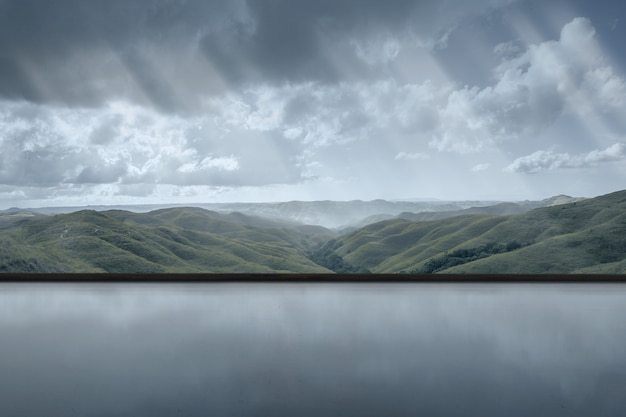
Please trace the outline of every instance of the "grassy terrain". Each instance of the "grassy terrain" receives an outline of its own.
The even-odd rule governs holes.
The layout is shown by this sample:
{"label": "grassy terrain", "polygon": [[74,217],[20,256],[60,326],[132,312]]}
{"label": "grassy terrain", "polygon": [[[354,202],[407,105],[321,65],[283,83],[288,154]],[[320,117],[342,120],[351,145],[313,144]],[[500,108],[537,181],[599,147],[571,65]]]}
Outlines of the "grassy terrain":
{"label": "grassy terrain", "polygon": [[[92,272],[305,273],[615,273],[626,273],[626,190],[599,197],[539,208],[519,214],[497,215],[485,210],[462,211],[462,215],[430,221],[414,221],[411,216],[378,222],[340,236],[326,228],[235,213],[225,214],[198,208],[180,207],[141,213],[119,210],[98,211],[86,210],[66,214],[46,215],[25,211],[0,214],[0,272]],[[518,209],[502,205],[495,212]]]}
{"label": "grassy terrain", "polygon": [[331,238],[332,232],[322,228],[285,227],[279,223],[222,214],[194,208],[175,208],[140,214],[122,211],[97,212],[90,210],[29,219],[14,223],[0,232],[0,271],[23,272],[117,272],[156,273],[160,272],[261,273],[281,272],[323,273],[329,270],[310,261],[304,254],[307,249]]}
{"label": "grassy terrain", "polygon": [[522,214],[506,216],[476,215],[465,215],[436,221],[414,222],[402,219],[385,221],[368,226],[341,237],[337,254],[353,265],[366,267],[375,273],[415,272],[474,273],[597,273],[605,272],[620,273],[626,271],[626,190],[599,197],[557,206],[539,208]]}

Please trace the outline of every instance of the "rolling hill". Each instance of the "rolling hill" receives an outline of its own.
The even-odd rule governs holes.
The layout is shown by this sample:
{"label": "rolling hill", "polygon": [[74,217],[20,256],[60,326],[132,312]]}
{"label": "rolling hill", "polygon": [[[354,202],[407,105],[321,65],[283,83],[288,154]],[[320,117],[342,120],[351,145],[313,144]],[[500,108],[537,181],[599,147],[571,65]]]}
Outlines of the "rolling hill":
{"label": "rolling hill", "polygon": [[173,208],[138,214],[119,210],[100,212],[88,210],[42,217],[38,216],[13,222],[0,233],[0,271],[19,272],[119,272],[148,273],[171,272],[248,273],[293,272],[322,273],[331,271],[312,262],[305,256],[305,252],[314,245],[328,240],[334,234],[324,228],[283,223],[236,214],[225,215],[196,208]]}
{"label": "rolling hill", "polygon": [[[237,212],[225,213],[194,207],[168,208],[139,213],[119,209],[102,211],[84,210],[61,214],[43,214],[33,211],[14,209],[0,213],[0,271],[13,272],[236,273],[499,273],[626,273],[626,190],[582,201],[561,195],[540,202],[510,203],[437,212],[401,213],[391,219],[380,221],[341,235],[324,227],[301,224],[291,219],[270,218]],[[545,205],[532,210],[533,204]]]}
{"label": "rolling hill", "polygon": [[626,190],[603,196],[554,206],[538,208],[522,214],[502,216],[483,214],[462,215],[435,221],[412,221],[404,219],[393,219],[369,225],[339,238],[336,253],[352,265],[364,267],[375,273],[538,273],[621,273],[626,272]]}
{"label": "rolling hill", "polygon": [[460,210],[438,211],[407,212],[403,212],[394,216],[387,214],[380,214],[368,217],[352,225],[352,229],[356,229],[360,227],[364,227],[368,225],[382,221],[394,219],[402,219],[416,222],[438,220],[452,217],[456,217],[468,214],[489,214],[501,216],[501,215],[518,214],[530,210],[516,203],[499,203],[490,206],[472,207]]}

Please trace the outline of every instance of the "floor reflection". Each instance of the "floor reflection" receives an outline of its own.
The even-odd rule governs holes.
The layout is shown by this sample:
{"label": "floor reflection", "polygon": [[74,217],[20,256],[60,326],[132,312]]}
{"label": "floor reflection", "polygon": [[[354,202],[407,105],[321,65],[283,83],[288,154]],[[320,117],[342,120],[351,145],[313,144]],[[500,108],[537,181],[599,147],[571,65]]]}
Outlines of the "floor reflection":
{"label": "floor reflection", "polygon": [[2,284],[0,288],[0,415],[72,416],[323,415],[365,416],[398,415],[616,416],[626,408],[626,368],[622,357],[626,346],[626,287],[621,285],[481,284],[236,284],[155,285],[92,284],[54,285]]}

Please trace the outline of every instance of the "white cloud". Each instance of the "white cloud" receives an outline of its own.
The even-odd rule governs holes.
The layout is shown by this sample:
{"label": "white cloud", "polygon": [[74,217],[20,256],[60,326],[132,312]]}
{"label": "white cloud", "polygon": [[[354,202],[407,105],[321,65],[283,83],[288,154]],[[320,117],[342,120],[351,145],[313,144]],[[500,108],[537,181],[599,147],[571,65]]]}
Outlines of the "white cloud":
{"label": "white cloud", "polygon": [[239,166],[238,160],[232,155],[226,157],[207,157],[202,160],[198,165],[199,169],[215,168],[220,170],[231,171],[238,170]]}
{"label": "white cloud", "polygon": [[418,134],[431,132],[439,126],[438,107],[444,104],[451,87],[447,85],[436,85],[429,81],[418,84],[411,83],[401,84],[391,80],[383,80],[372,83],[344,83],[330,86],[313,83],[289,84],[272,88],[265,86],[254,88],[248,88],[245,92],[212,99],[208,108],[218,114],[219,121],[227,130],[242,126],[250,130],[261,131],[281,130],[283,137],[300,142],[306,146],[315,148],[347,143],[369,137],[373,130],[380,129],[403,132],[407,134]]}
{"label": "white cloud", "polygon": [[518,158],[511,164],[505,168],[505,172],[520,173],[536,173],[541,171],[558,169],[563,168],[582,168],[595,166],[602,163],[606,163],[618,161],[626,159],[626,144],[622,143],[617,143],[603,150],[594,150],[586,154],[572,155],[568,153],[556,153],[552,151],[545,151],[541,150],[533,153],[533,154]]}
{"label": "white cloud", "polygon": [[209,156],[198,162],[188,162],[180,166],[176,171],[183,173],[190,173],[209,169],[216,169],[222,171],[233,171],[239,168],[238,160],[232,155],[227,157],[215,157]]}
{"label": "white cloud", "polygon": [[473,167],[472,168],[472,172],[479,172],[484,171],[488,169],[490,165],[487,163],[481,163],[483,164],[478,164]]}
{"label": "white cloud", "polygon": [[[298,181],[297,169],[286,170],[276,159],[295,157],[299,150],[278,146],[269,151],[264,137],[241,136],[247,129],[243,127],[225,129],[226,122],[215,120],[214,115],[199,117],[186,117],[166,115],[147,108],[122,102],[114,102],[103,108],[76,108],[54,107],[23,102],[3,101],[0,105],[0,185],[46,187],[51,189],[65,185],[98,184],[170,184],[179,186],[196,185],[214,186],[267,183]],[[261,122],[256,128],[256,132],[263,132],[264,126]]]}
{"label": "white cloud", "polygon": [[590,101],[584,100],[588,105],[589,111],[593,111],[599,106],[604,111],[623,108],[626,103],[626,84],[625,80],[615,74],[612,68],[608,67],[600,67],[586,73],[582,86],[582,94],[583,98],[596,96],[597,100]]}
{"label": "white cloud", "polygon": [[[535,136],[551,125],[565,112],[577,114],[593,111],[618,111],[626,100],[626,83],[609,67],[595,38],[595,31],[588,19],[576,18],[562,28],[560,39],[531,46],[522,54],[503,61],[495,70],[496,81],[494,85],[480,89],[476,87],[465,87],[452,92],[440,113],[440,128],[430,142],[430,146],[440,151],[473,152],[511,140],[516,140]],[[499,53],[510,52],[510,44],[502,44],[495,48]]]}
{"label": "white cloud", "polygon": [[[498,45],[495,49],[504,59],[494,71],[495,81],[493,85],[482,88],[466,86],[454,89],[451,84],[438,84],[428,81],[420,83],[400,83],[392,79],[368,83],[359,82],[322,85],[312,82],[271,87],[259,86],[211,100],[210,109],[216,112],[225,129],[235,129],[242,126],[249,130],[269,132],[280,130],[284,138],[298,142],[306,148],[320,148],[370,138],[383,130],[388,135],[407,135],[439,151],[451,151],[460,153],[477,152],[506,142],[535,137],[552,125],[565,113],[583,116],[585,112],[604,112],[619,111],[626,102],[626,82],[608,66],[595,38],[595,30],[587,19],[576,18],[563,27],[559,39],[529,46],[523,52],[517,44],[509,42]],[[354,46],[363,58],[372,62],[382,57],[393,58],[398,51],[393,38],[381,37],[367,47],[360,44]]]}
{"label": "white cloud", "polygon": [[494,53],[499,56],[505,58],[509,59],[514,56],[519,54],[522,50],[521,46],[515,42],[511,41],[507,42],[501,43],[494,47]]}
{"label": "white cloud", "polygon": [[415,153],[399,152],[395,157],[396,160],[425,160],[430,159],[430,155],[423,153]]}
{"label": "white cloud", "polygon": [[[494,84],[483,88],[431,81],[405,82],[392,78],[369,82],[314,83],[253,84],[204,100],[195,113],[167,114],[123,101],[109,102],[103,107],[69,107],[37,105],[12,101],[0,101],[0,183],[16,187],[48,188],[48,194],[86,191],[150,195],[157,189],[181,194],[213,187],[262,187],[271,184],[301,184],[311,178],[337,178],[348,176],[373,179],[363,162],[374,157],[389,158],[385,151],[393,148],[395,161],[429,160],[429,154],[399,150],[421,150],[425,144],[438,151],[473,152],[496,147],[504,142],[534,138],[565,114],[582,116],[591,111],[600,122],[603,114],[622,111],[626,103],[626,82],[608,64],[596,42],[594,29],[587,19],[576,19],[564,26],[559,40],[540,43],[519,51],[514,43],[500,44],[495,49],[503,61],[494,71]],[[620,144],[579,156],[543,150],[516,160],[506,169],[511,172],[536,172],[547,169],[584,167],[624,158],[624,145]],[[360,43],[362,59],[382,63],[402,58],[404,44],[395,38],[382,37],[372,44]],[[487,170],[490,164],[482,163],[470,169],[475,172]],[[407,170],[430,164],[395,164]]]}

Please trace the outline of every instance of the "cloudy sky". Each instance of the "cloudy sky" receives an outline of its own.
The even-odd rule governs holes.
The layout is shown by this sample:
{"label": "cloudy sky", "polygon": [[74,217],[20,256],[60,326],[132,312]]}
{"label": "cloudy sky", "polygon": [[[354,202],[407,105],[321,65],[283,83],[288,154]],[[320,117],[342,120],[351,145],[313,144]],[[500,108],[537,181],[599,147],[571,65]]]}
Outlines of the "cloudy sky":
{"label": "cloudy sky", "polygon": [[622,53],[626,30],[626,17],[620,0],[385,0],[0,0],[0,208],[95,204],[428,198],[516,200],[539,199],[562,193],[590,197],[626,188],[626,54]]}

